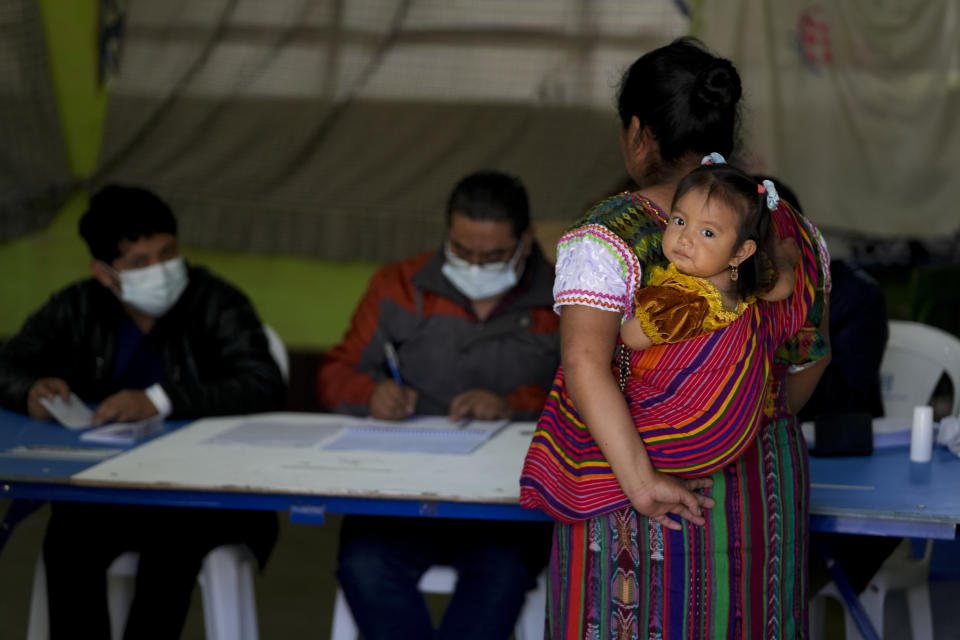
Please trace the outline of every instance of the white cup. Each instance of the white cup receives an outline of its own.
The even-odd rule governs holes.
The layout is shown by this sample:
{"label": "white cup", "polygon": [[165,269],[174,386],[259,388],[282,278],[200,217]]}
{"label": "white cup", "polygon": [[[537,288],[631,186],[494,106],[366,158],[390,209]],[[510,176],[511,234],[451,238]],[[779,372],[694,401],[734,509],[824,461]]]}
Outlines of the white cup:
{"label": "white cup", "polygon": [[914,462],[929,462],[932,456],[933,436],[933,411],[931,406],[918,406],[914,408],[910,448],[910,460]]}

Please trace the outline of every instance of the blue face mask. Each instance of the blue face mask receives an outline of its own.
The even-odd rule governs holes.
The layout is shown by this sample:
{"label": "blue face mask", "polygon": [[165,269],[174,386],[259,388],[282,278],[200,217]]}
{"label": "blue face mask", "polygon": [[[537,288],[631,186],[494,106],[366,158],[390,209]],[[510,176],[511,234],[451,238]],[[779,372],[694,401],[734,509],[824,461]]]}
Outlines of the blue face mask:
{"label": "blue face mask", "polygon": [[518,283],[522,268],[517,268],[524,245],[521,240],[514,254],[509,261],[476,265],[454,254],[448,242],[444,249],[445,262],[441,269],[443,274],[463,295],[472,300],[482,300],[494,297],[504,293],[514,287]]}

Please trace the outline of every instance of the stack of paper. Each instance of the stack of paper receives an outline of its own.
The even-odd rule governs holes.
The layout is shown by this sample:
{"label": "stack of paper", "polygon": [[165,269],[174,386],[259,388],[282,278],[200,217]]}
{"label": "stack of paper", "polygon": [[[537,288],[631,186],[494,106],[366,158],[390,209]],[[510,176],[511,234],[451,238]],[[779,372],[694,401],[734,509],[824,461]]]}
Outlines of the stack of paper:
{"label": "stack of paper", "polygon": [[469,454],[507,424],[508,420],[487,421],[467,420],[451,423],[444,416],[423,416],[399,422],[389,422],[369,420],[365,424],[346,427],[339,437],[322,448],[329,450],[354,450],[386,452],[452,454]]}
{"label": "stack of paper", "polygon": [[[89,430],[80,435],[80,441],[109,445],[130,446],[162,430],[163,426],[162,422],[157,416],[141,421],[125,423],[113,423]],[[69,398],[65,401],[59,396],[55,396],[51,399],[41,398],[40,402],[60,424],[71,430],[78,430],[91,427],[93,412],[77,395],[71,392]]]}

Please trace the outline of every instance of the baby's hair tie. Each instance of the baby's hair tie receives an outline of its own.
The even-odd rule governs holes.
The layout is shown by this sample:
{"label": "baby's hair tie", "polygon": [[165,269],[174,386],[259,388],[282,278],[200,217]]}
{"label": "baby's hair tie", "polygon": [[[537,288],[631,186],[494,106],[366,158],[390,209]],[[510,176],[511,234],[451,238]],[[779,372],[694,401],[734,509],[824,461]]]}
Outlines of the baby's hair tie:
{"label": "baby's hair tie", "polygon": [[762,194],[766,192],[766,201],[768,209],[772,211],[777,209],[779,201],[779,197],[773,182],[769,180],[763,180],[761,184],[758,185],[758,193]]}
{"label": "baby's hair tie", "polygon": [[726,164],[725,158],[717,152],[712,152],[708,155],[703,157],[701,163],[703,165]]}

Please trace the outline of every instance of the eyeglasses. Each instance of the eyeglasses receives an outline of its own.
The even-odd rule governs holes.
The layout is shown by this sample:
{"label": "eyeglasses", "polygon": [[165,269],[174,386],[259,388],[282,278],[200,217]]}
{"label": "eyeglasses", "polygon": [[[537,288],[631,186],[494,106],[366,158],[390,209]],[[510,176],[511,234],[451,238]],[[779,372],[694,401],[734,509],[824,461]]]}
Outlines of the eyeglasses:
{"label": "eyeglasses", "polygon": [[496,269],[501,268],[518,254],[521,248],[522,241],[518,241],[514,247],[495,249],[479,253],[470,251],[451,240],[447,241],[447,249],[448,257],[451,256],[459,260],[463,261],[464,265],[474,265],[486,268]]}

